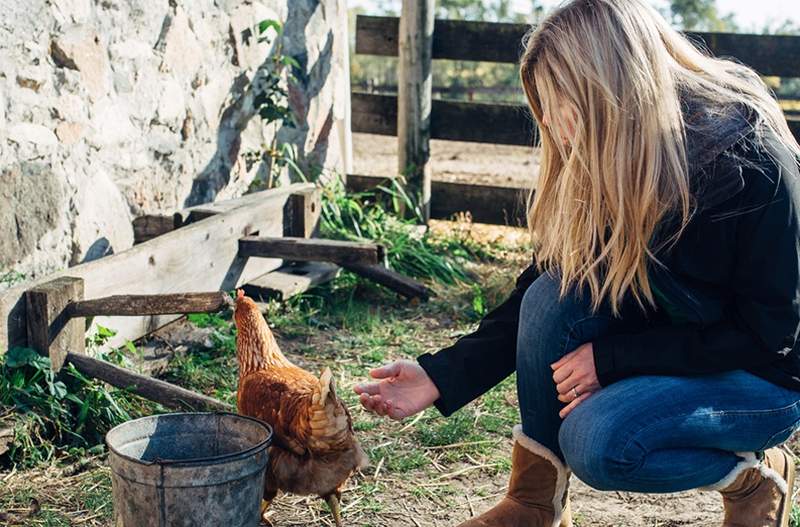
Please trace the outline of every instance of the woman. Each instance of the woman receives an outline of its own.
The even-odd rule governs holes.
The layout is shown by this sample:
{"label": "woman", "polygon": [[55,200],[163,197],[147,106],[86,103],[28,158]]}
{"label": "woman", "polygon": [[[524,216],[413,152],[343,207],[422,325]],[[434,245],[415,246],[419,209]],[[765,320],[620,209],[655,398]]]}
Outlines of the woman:
{"label": "woman", "polygon": [[702,55],[643,0],[571,0],[552,13],[528,38],[519,69],[527,100],[541,132],[542,170],[527,216],[537,246],[534,264],[519,277],[511,297],[482,321],[478,330],[438,353],[388,365],[371,372],[377,382],[355,387],[368,410],[400,420],[434,404],[446,417],[491,388],[516,369],[522,425],[514,429],[513,467],[507,497],[492,509],[462,526],[571,526],[567,492],[571,472],[596,489],[671,493],[699,487],[722,492],[726,526],[788,526],[794,461],[779,447],[800,424],[800,354],[796,345],[800,318],[800,192],[797,161],[800,151],[774,99],[755,73],[742,65]]}

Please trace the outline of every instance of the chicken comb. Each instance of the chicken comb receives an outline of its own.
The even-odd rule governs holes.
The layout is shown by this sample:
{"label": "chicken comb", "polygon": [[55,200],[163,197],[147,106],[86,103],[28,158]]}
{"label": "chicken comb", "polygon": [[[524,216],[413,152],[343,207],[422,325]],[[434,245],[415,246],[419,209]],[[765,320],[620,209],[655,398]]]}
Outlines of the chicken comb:
{"label": "chicken comb", "polygon": [[236,299],[239,300],[243,299],[244,297],[244,293],[243,289],[237,289],[236,294]]}

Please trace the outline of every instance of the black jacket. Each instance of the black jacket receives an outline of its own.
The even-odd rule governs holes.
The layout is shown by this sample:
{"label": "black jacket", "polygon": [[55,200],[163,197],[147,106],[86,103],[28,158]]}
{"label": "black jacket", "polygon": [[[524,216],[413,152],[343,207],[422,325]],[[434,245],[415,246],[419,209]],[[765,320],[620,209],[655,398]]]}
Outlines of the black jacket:
{"label": "black jacket", "polygon": [[[692,195],[696,202],[696,211],[677,243],[657,253],[667,270],[653,266],[648,273],[651,281],[681,313],[683,322],[665,322],[630,334],[609,334],[592,341],[598,379],[603,386],[635,375],[699,375],[742,368],[776,384],[800,391],[800,346],[797,339],[800,320],[800,176],[795,156],[775,139],[767,139],[755,146],[752,119],[742,116],[720,121],[698,109],[687,118],[687,156],[689,160]],[[511,296],[483,319],[477,330],[439,352],[420,356],[418,360],[442,394],[435,406],[448,416],[504,379],[515,370],[517,328],[521,300],[528,287],[541,273],[533,264],[519,276]],[[675,232],[668,220],[662,232]]]}

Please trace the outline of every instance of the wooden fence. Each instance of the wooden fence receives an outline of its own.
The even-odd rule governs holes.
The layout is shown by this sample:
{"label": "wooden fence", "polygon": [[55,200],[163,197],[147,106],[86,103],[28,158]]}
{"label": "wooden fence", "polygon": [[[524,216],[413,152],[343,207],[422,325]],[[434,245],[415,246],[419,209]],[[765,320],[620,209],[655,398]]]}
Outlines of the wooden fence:
{"label": "wooden fence", "polygon": [[[443,100],[431,100],[429,137],[435,139],[528,146],[535,143],[535,123],[525,105],[459,102]],[[441,59],[517,63],[522,52],[522,38],[530,26],[522,24],[443,20],[435,20],[432,42],[432,59]],[[764,76],[800,77],[800,36],[760,35],[696,32],[687,34],[697,45],[706,47],[717,56],[731,57],[752,67]],[[509,192],[521,197],[527,191],[484,186],[485,204],[475,192],[437,194],[437,183],[432,182],[431,217],[436,218],[451,211],[468,210],[477,207],[482,222],[523,224],[521,198],[508,200]],[[394,96],[352,92],[352,131],[397,136],[398,98]],[[356,25],[356,53],[383,56],[398,56],[399,18],[358,15]],[[791,113],[788,117],[789,125],[796,137],[800,138],[800,118]],[[354,179],[355,187],[362,188],[371,186],[368,177],[361,175]],[[507,197],[498,203],[496,199],[499,194]],[[438,185],[440,191],[447,189],[447,185]]]}

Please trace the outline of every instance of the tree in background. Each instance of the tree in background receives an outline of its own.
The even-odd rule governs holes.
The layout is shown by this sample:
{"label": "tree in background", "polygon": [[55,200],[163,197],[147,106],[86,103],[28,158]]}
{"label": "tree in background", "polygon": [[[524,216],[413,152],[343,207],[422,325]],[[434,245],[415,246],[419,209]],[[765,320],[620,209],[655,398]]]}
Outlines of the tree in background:
{"label": "tree in background", "polygon": [[437,0],[437,18],[503,22],[533,22],[539,19],[544,13],[544,8],[538,0],[529,0],[530,8],[529,14],[514,11],[512,0],[497,0],[486,2],[471,0]]}
{"label": "tree in background", "polygon": [[732,12],[723,16],[719,13],[715,0],[671,0],[668,18],[670,18],[673,25],[687,31],[710,31],[735,32],[739,29]]}

